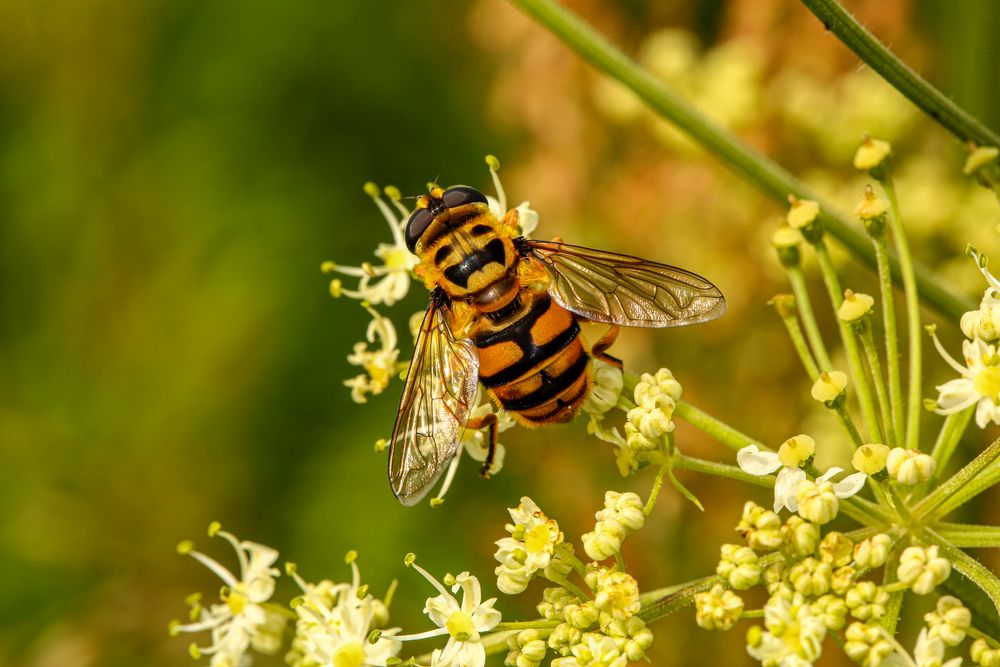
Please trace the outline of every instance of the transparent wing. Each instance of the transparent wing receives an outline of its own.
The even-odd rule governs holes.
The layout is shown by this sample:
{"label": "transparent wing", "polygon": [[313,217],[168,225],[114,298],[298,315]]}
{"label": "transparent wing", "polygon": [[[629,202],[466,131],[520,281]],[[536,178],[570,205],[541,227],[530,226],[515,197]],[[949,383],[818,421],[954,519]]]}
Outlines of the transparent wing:
{"label": "transparent wing", "polygon": [[725,299],[719,290],[706,279],[683,269],[634,257],[555,242],[523,240],[523,249],[544,265],[552,280],[548,290],[552,298],[563,307],[589,320],[635,327],[662,327],[679,326],[704,322],[721,316],[726,310]]}
{"label": "transparent wing", "polygon": [[389,459],[389,481],[394,494],[404,505],[414,505],[422,499],[443,473],[457,450],[461,434],[470,411],[475,404],[478,381],[478,354],[471,340],[455,338],[436,299],[432,298],[417,335],[413,357],[410,365],[390,442]]}

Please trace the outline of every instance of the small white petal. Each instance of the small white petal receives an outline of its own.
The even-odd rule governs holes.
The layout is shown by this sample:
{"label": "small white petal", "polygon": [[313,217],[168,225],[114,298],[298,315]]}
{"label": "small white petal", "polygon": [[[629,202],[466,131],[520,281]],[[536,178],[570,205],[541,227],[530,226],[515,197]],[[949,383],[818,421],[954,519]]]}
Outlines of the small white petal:
{"label": "small white petal", "polygon": [[798,487],[806,478],[805,472],[799,468],[792,468],[786,467],[781,470],[777,477],[774,490],[775,492],[774,511],[779,512],[782,507],[786,507],[792,512],[796,512],[798,508],[796,496]]}
{"label": "small white petal", "polygon": [[852,496],[858,492],[864,487],[867,477],[866,473],[861,472],[857,472],[846,477],[839,482],[833,485],[834,492],[837,497],[843,499]]}
{"label": "small white petal", "polygon": [[750,474],[757,476],[763,476],[768,475],[776,471],[781,465],[777,453],[773,452],[761,451],[756,444],[752,444],[740,449],[737,453],[737,461],[740,468]]}
{"label": "small white petal", "polygon": [[822,475],[816,479],[816,483],[819,484],[828,480],[837,474],[838,474],[844,470],[839,467],[835,466],[830,468]]}

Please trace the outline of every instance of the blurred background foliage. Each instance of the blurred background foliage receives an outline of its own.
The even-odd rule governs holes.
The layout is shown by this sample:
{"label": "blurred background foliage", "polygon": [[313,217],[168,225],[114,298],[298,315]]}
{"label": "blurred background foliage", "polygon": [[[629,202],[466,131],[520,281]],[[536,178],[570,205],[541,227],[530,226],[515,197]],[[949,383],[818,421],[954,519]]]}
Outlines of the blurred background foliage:
{"label": "blurred background foliage", "polygon": [[[417,630],[426,587],[400,561],[411,550],[434,572],[472,570],[491,591],[492,545],[520,494],[529,494],[574,537],[589,529],[605,488],[647,490],[652,476],[620,480],[609,447],[585,436],[583,424],[508,433],[505,472],[486,484],[466,465],[444,507],[404,509],[392,499],[374,442],[390,431],[400,384],[359,409],[340,383],[355,372],[344,360],[369,318],[354,302],[331,300],[318,264],[325,258],[358,265],[388,233],[360,185],[369,178],[416,194],[429,179],[488,187],[483,155],[497,153],[511,200],[529,199],[541,215],[540,234],[684,265],[714,279],[731,301],[726,319],[694,329],[624,336],[616,352],[638,371],[670,366],[684,385],[686,398],[764,440],[775,443],[807,427],[834,450],[838,436],[810,398],[780,323],[764,302],[786,288],[766,241],[782,213],[500,0],[380,3],[239,1],[1,0],[0,19],[0,664],[40,666],[188,665],[184,641],[166,637],[167,620],[184,614],[183,596],[218,586],[207,571],[173,553],[178,540],[199,535],[216,518],[239,536],[275,546],[310,579],[347,577],[342,553],[354,547],[374,592],[401,578],[393,621]],[[849,167],[862,131],[893,141],[900,160],[899,191],[918,256],[957,288],[978,299],[982,281],[961,251],[968,240],[998,257],[996,202],[960,175],[963,148],[865,69],[794,0],[689,0],[682,2],[576,0],[571,6],[712,115],[848,209],[860,198],[864,181]],[[847,3],[898,54],[994,128],[1000,126],[995,43],[1000,7],[993,1],[882,0]],[[706,575],[748,498],[767,499],[760,490],[687,475],[684,479],[708,507],[704,515],[667,490],[649,526],[626,546],[627,559],[645,589]],[[729,664],[746,659],[740,631],[712,642],[686,611],[659,624],[653,664]],[[716,459],[731,453],[680,426],[680,447]],[[846,286],[873,291],[872,276],[843,257]],[[419,288],[392,312],[401,331],[425,297]],[[533,614],[528,595],[499,602],[509,619]],[[984,494],[976,520],[996,522],[996,494]],[[928,384],[948,377],[931,352]],[[226,545],[195,543],[223,559]],[[942,329],[946,342],[958,345],[955,327]]]}

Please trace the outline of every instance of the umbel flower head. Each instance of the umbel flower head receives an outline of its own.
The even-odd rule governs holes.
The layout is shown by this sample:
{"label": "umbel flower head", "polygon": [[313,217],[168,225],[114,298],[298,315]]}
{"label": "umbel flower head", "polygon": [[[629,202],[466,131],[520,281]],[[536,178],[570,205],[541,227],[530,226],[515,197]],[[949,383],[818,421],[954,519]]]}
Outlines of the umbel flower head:
{"label": "umbel flower head", "polygon": [[[397,375],[407,365],[397,361],[400,353],[395,327],[389,319],[382,316],[365,303],[365,308],[372,317],[367,330],[367,343],[361,342],[355,344],[352,354],[348,355],[347,360],[353,365],[362,367],[365,372],[345,381],[344,385],[351,389],[352,400],[358,403],[366,403],[368,394],[378,395],[387,388],[392,378]],[[369,349],[369,344],[378,343],[378,349]]]}
{"label": "umbel flower head", "polygon": [[529,581],[538,573],[551,567],[554,559],[559,559],[559,547],[563,545],[563,536],[556,521],[547,517],[532,499],[522,496],[519,506],[508,510],[513,522],[505,526],[509,536],[496,541],[497,549],[495,557],[500,564],[495,571],[498,578],[498,587],[503,593],[516,594],[524,591]]}
{"label": "umbel flower head", "polygon": [[238,576],[212,558],[194,549],[190,542],[182,542],[178,547],[178,552],[192,557],[207,567],[224,581],[219,602],[207,608],[200,605],[200,596],[190,596],[192,622],[187,624],[173,622],[170,627],[171,633],[211,631],[211,642],[208,646],[190,645],[193,657],[209,654],[211,667],[237,667],[242,664],[250,647],[261,653],[274,653],[279,650],[286,619],[266,606],[275,589],[275,579],[281,572],[273,566],[278,557],[278,552],[268,547],[248,541],[239,541],[233,534],[222,530],[218,522],[209,526],[209,535],[221,537],[231,544],[236,553],[240,568]]}

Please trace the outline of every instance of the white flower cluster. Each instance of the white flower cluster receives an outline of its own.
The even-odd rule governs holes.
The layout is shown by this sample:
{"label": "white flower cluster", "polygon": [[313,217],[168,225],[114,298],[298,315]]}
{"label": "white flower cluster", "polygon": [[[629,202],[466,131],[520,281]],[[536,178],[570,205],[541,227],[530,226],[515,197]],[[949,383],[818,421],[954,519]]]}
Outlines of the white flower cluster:
{"label": "white flower cluster", "polygon": [[[352,399],[357,403],[366,403],[368,394],[377,395],[386,389],[393,377],[398,376],[401,371],[406,368],[407,363],[397,361],[400,353],[395,327],[389,319],[382,316],[370,306],[365,306],[372,318],[368,326],[366,337],[368,342],[359,342],[355,344],[353,351],[347,358],[350,364],[361,367],[366,372],[344,381],[344,385],[350,388]],[[369,349],[369,345],[378,342],[377,349]]]}
{"label": "white flower cluster", "polygon": [[[644,522],[643,506],[637,494],[608,492],[605,497],[605,508],[595,514],[598,526],[584,537],[585,551],[596,561],[616,555],[619,566],[609,568],[595,561],[585,565],[576,558],[554,520],[550,519],[528,498],[522,498],[520,505],[510,511],[514,524],[506,526],[510,536],[498,541],[497,559],[502,563],[497,569],[498,587],[505,592],[521,593],[535,574],[540,573],[558,586],[545,589],[537,610],[547,622],[557,622],[556,626],[522,631],[508,636],[508,652],[505,664],[511,667],[540,667],[551,650],[556,656],[550,663],[556,667],[624,667],[628,662],[642,660],[653,641],[652,633],[637,615],[641,608],[638,582],[620,567],[620,544],[624,536],[641,528]],[[582,576],[582,584],[574,584],[569,579],[575,573]],[[619,547],[611,549],[616,539]]]}
{"label": "white flower cluster", "polygon": [[939,395],[936,401],[936,413],[946,415],[957,413],[976,405],[975,417],[977,425],[982,428],[991,423],[1000,425],[1000,355],[996,346],[1000,336],[1000,282],[987,268],[987,259],[971,247],[969,251],[988,284],[978,310],[965,313],[961,320],[961,327],[968,340],[963,341],[962,349],[965,366],[958,362],[946,351],[936,335],[933,327],[929,327],[934,343],[942,357],[961,376],[936,387]]}
{"label": "white flower cluster", "polygon": [[627,412],[627,421],[624,427],[625,431],[624,442],[618,443],[616,458],[620,474],[626,476],[640,469],[645,463],[644,454],[661,450],[662,438],[674,430],[672,418],[675,407],[682,394],[682,387],[669,370],[661,367],[655,374],[644,373],[634,388],[633,395],[636,406]]}

